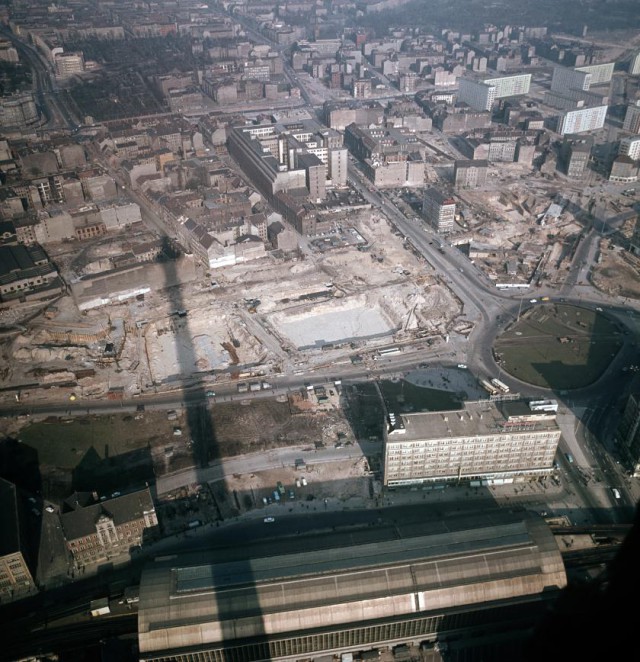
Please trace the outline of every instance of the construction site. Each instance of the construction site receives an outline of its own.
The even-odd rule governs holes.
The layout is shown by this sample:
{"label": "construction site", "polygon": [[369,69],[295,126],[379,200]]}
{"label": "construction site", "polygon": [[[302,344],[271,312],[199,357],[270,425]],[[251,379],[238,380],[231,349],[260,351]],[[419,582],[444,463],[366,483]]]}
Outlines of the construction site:
{"label": "construction site", "polygon": [[[455,327],[471,328],[460,303],[425,260],[413,253],[398,235],[393,233],[383,216],[368,212],[357,212],[331,233],[332,247],[320,250],[310,244],[291,258],[266,257],[256,261],[219,270],[208,277],[195,267],[192,256],[154,263],[130,275],[129,287],[139,293],[80,311],[77,289],[56,301],[26,325],[4,335],[1,351],[5,358],[2,377],[5,388],[5,403],[19,390],[21,401],[39,395],[89,399],[98,397],[125,398],[172,388],[184,380],[197,378],[212,384],[248,374],[273,375],[332,365],[360,351],[420,338],[441,339]],[[100,242],[79,266],[77,253],[61,246],[55,259],[67,281],[75,283],[125,247],[123,239]],[[349,240],[355,233],[360,238],[355,247]],[[110,281],[105,277],[103,290],[109,289]]]}

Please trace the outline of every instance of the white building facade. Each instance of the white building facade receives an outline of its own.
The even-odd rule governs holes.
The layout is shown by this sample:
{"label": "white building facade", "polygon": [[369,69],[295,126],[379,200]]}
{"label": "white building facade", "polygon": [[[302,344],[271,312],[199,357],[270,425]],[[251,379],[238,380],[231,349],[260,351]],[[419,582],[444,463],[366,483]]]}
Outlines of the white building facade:
{"label": "white building facade", "polygon": [[601,106],[579,109],[567,112],[559,118],[557,132],[561,135],[586,132],[603,128],[606,117],[608,106]]}
{"label": "white building facade", "polygon": [[630,158],[635,161],[640,159],[640,137],[627,137],[622,139],[620,143],[619,154],[628,156]]}
{"label": "white building facade", "polygon": [[561,434],[553,411],[538,411],[530,408],[526,403],[513,401],[509,402],[476,401],[466,402],[463,410],[390,415],[384,437],[384,485],[388,487],[421,484],[439,484],[464,481],[480,484],[514,482],[552,474],[555,455]]}

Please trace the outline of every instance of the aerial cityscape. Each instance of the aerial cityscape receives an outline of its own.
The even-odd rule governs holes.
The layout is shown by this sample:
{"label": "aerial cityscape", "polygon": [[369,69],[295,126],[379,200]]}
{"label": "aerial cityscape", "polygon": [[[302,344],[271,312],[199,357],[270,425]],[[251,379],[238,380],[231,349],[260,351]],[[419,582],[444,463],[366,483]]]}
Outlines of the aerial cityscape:
{"label": "aerial cityscape", "polygon": [[640,141],[640,13],[637,0],[340,0],[336,1],[4,0],[0,10],[0,662],[512,662],[634,659],[633,599],[640,588]]}

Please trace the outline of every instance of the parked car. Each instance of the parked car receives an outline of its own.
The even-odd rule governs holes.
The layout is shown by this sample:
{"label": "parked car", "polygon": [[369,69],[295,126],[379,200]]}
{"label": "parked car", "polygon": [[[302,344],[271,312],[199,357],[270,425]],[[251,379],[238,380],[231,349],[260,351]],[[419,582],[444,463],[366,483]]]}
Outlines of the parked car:
{"label": "parked car", "polygon": [[265,523],[271,523],[275,522],[275,518],[270,516],[269,517],[265,517],[264,520]]}

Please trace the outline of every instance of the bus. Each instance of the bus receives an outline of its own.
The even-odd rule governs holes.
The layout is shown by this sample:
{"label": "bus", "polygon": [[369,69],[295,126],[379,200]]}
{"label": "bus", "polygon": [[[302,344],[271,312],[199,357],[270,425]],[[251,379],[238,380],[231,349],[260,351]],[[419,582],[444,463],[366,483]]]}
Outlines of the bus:
{"label": "bus", "polygon": [[498,389],[504,393],[509,393],[510,389],[510,387],[503,382],[496,378],[492,378],[494,379],[491,379],[491,384],[492,384]]}
{"label": "bus", "polygon": [[491,395],[496,395],[499,393],[498,389],[489,382],[488,381],[484,379],[480,381],[481,386]]}

